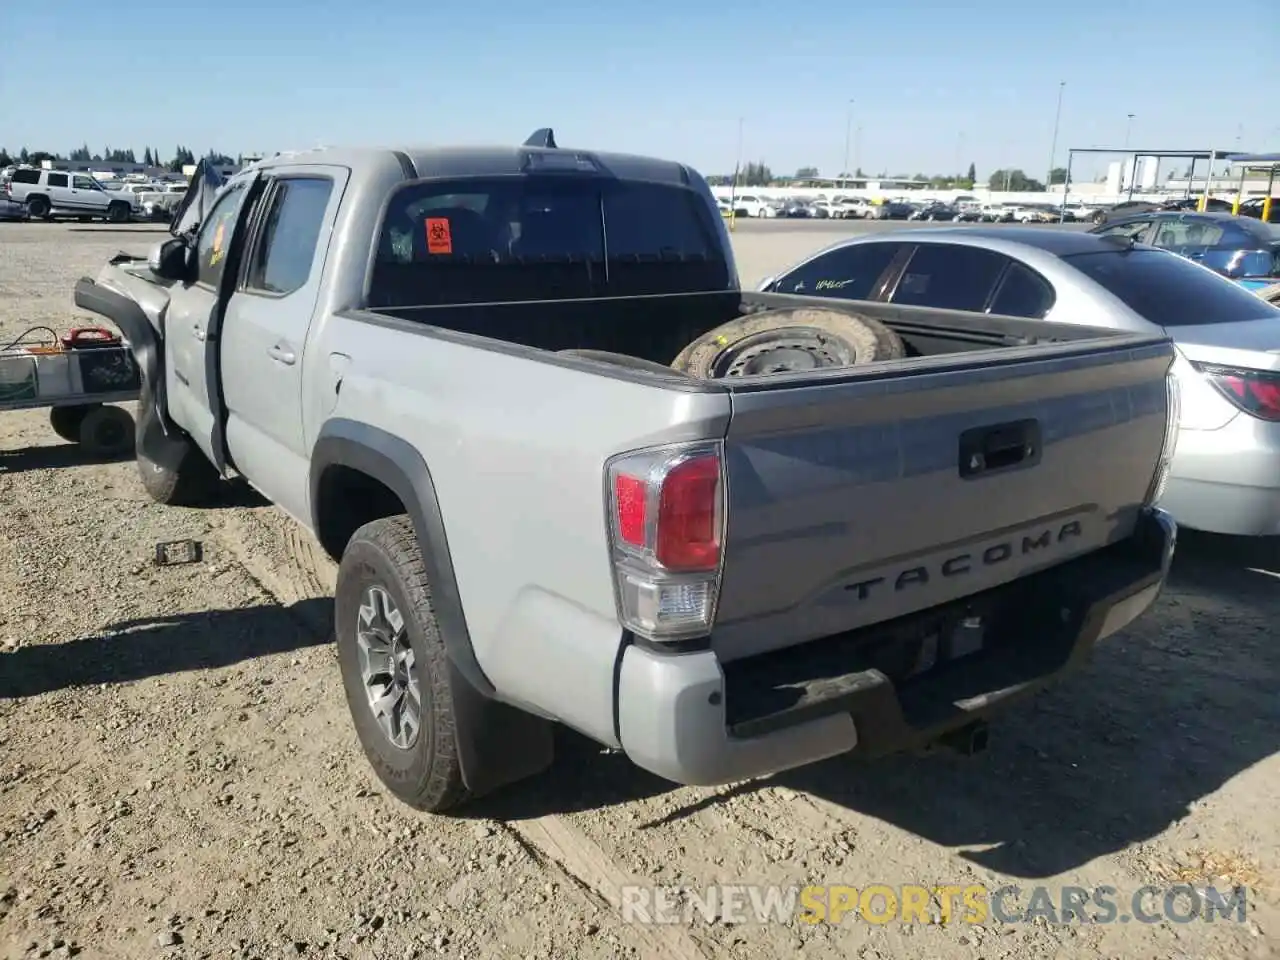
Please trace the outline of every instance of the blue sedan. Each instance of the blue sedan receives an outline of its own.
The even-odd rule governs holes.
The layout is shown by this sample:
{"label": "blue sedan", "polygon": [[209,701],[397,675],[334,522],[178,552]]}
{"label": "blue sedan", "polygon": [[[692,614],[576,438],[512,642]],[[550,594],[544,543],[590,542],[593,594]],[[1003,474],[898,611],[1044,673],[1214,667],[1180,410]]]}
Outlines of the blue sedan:
{"label": "blue sedan", "polygon": [[1164,248],[1202,264],[1255,292],[1280,282],[1280,226],[1251,218],[1222,213],[1199,213],[1172,211],[1151,211],[1111,221],[1091,231],[1096,234],[1124,236],[1138,242]]}

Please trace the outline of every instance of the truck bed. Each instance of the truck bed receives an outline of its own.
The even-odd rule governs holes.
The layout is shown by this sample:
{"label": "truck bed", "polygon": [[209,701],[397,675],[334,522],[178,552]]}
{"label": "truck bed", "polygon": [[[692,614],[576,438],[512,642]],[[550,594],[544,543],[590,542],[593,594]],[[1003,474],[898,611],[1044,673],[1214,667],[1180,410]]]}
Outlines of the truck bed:
{"label": "truck bed", "polygon": [[[722,396],[728,402],[723,431],[727,491],[724,575],[711,641],[722,663],[879,623],[987,591],[1130,537],[1152,483],[1165,441],[1172,346],[1162,337],[980,314],[786,295],[738,293],[391,309],[342,315],[366,331],[377,325],[381,356],[407,331],[452,342],[450,370],[475,366],[493,371],[481,401],[451,373],[414,373],[463,402],[506,409],[496,444],[513,436],[544,436],[554,421],[556,437],[612,438],[619,446],[572,459],[585,468],[582,496],[597,485],[600,457],[651,441],[652,432],[629,436],[630,423],[653,422],[649,406],[672,410],[663,419],[693,415],[663,399],[672,390]],[[875,316],[904,337],[909,357],[846,368],[701,382],[546,352],[589,347],[668,364],[688,340],[745,311],[801,304]],[[583,375],[635,382],[631,391],[584,382]],[[509,355],[480,366],[468,358],[473,348]],[[538,397],[538,421],[520,429],[529,397]],[[546,453],[573,446],[557,438]]]}
{"label": "truck bed", "polygon": [[888,325],[903,339],[910,357],[994,349],[1051,341],[1068,342],[1116,335],[1113,331],[1084,327],[1051,326],[1040,321],[963,312],[772,293],[735,292],[529,302],[472,303],[463,305],[379,308],[374,314],[422,323],[438,330],[484,337],[500,343],[551,352],[574,348],[608,351],[663,364],[670,363],[686,344],[722,323],[751,312],[788,307],[809,306],[873,317]]}

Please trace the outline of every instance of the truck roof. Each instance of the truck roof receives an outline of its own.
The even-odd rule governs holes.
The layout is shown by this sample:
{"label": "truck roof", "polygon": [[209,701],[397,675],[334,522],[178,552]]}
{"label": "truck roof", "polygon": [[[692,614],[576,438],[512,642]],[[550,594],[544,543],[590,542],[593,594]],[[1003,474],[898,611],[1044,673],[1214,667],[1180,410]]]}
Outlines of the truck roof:
{"label": "truck roof", "polygon": [[314,164],[343,166],[355,168],[394,157],[413,170],[412,179],[424,177],[519,175],[546,161],[529,158],[539,156],[571,162],[574,157],[583,157],[619,178],[686,184],[691,184],[696,176],[690,167],[680,163],[642,156],[574,148],[503,145],[475,145],[437,146],[404,144],[373,146],[335,146],[279,154],[262,160],[247,169],[269,169],[273,167]]}

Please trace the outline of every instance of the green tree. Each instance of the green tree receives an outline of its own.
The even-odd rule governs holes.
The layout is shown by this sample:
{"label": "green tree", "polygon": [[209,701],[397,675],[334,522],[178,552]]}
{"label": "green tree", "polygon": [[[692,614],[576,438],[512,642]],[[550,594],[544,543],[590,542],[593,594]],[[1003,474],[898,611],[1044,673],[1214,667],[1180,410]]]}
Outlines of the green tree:
{"label": "green tree", "polygon": [[10,155],[5,148],[0,147],[0,167],[6,167],[11,165],[15,162],[15,158]]}
{"label": "green tree", "polygon": [[765,186],[772,182],[773,175],[770,169],[762,162],[749,162],[738,171],[737,182],[738,186],[747,186],[754,187]]}
{"label": "green tree", "polygon": [[819,176],[818,168],[810,166],[798,168],[795,175],[795,179],[811,179]]}
{"label": "green tree", "polygon": [[993,172],[989,178],[988,183],[989,188],[995,191],[1024,192],[1042,192],[1045,188],[1043,184],[1029,177],[1020,169],[1000,169]]}
{"label": "green tree", "polygon": [[180,145],[175,148],[175,154],[173,158],[167,165],[170,172],[181,172],[182,168],[187,165],[192,165],[196,162],[193,152],[189,149]]}
{"label": "green tree", "polygon": [[62,159],[58,154],[45,151],[34,151],[28,155],[27,161],[35,166],[39,166],[46,160],[58,160]]}
{"label": "green tree", "polygon": [[975,163],[971,162],[966,175],[967,184],[966,189],[972,189],[976,183],[976,167]]}
{"label": "green tree", "polygon": [[79,148],[73,150],[68,154],[68,159],[74,161],[79,161],[83,162],[92,160],[92,155],[86,143]]}
{"label": "green tree", "polygon": [[1068,172],[1065,167],[1055,167],[1049,173],[1049,185],[1067,183]]}

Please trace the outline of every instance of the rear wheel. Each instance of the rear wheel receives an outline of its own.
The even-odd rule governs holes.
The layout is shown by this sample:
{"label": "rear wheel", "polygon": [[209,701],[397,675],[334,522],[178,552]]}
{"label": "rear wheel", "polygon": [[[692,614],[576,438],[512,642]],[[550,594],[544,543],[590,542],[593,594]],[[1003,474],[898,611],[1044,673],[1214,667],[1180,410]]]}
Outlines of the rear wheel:
{"label": "rear wheel", "polygon": [[198,506],[214,498],[220,487],[222,480],[216,469],[194,445],[188,443],[175,468],[164,466],[149,459],[140,452],[137,457],[139,477],[145,490],[154,501],[165,505],[182,506]]}
{"label": "rear wheel", "polygon": [[129,219],[130,211],[128,204],[118,201],[114,201],[109,204],[107,211],[107,218],[109,222],[116,223],[124,223]]}
{"label": "rear wheel", "polygon": [[60,438],[73,443],[79,443],[81,425],[85,417],[97,405],[51,407],[49,414],[50,424],[53,430]]}
{"label": "rear wheel", "polygon": [[48,199],[41,196],[29,198],[27,205],[29,215],[33,218],[44,218],[50,215],[51,210],[51,206]]}
{"label": "rear wheel", "polygon": [[671,364],[673,368],[702,380],[850,366],[905,356],[905,347],[901,338],[884,324],[871,318],[827,309],[797,308],[766,311],[733,320],[709,331],[685,347]]}
{"label": "rear wheel", "polygon": [[133,446],[135,434],[135,423],[128,411],[116,406],[98,406],[86,411],[81,421],[79,432],[79,444],[89,454],[99,457],[114,457],[124,454]]}
{"label": "rear wheel", "polygon": [[348,704],[360,743],[379,780],[401,801],[423,811],[442,812],[470,797],[462,778],[448,658],[435,616],[432,591],[411,522],[404,515],[376,520],[359,528],[347,544],[339,566],[334,609],[338,657]]}

